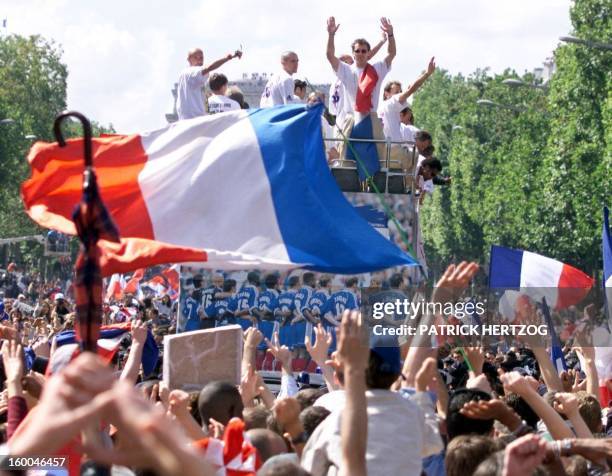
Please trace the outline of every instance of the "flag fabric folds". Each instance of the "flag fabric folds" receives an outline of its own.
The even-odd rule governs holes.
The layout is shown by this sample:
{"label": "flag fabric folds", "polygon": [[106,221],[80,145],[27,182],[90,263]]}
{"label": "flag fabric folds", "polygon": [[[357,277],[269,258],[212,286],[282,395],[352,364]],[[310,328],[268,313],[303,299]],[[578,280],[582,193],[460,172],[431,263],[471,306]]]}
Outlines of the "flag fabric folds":
{"label": "flag fabric folds", "polygon": [[[121,342],[130,332],[131,328],[131,323],[108,326],[100,327],[100,336],[98,340],[98,353],[105,361],[110,363],[118,350]],[[52,359],[49,365],[49,372],[54,373],[64,367],[79,351],[77,344],[76,336],[74,331],[64,331],[57,335],[56,340],[57,350]],[[147,336],[144,347],[142,357],[142,366],[145,375],[148,375],[155,370],[159,355],[158,347],[151,332],[147,330]]]}
{"label": "flag fabric folds", "polygon": [[593,279],[581,271],[561,262],[532,252],[507,248],[493,245],[491,249],[489,276],[489,287],[494,288],[517,288],[539,302],[544,298],[554,309],[562,309],[580,302],[589,292],[593,285]]}
{"label": "flag fabric folds", "polygon": [[[294,105],[267,109],[235,111],[178,122],[156,131],[130,136],[117,135],[94,139],[92,146],[100,193],[119,231],[121,242],[100,241],[103,274],[121,273],[159,263],[194,261],[214,269],[278,269],[302,267],[318,271],[338,273],[361,273],[398,265],[416,265],[415,261],[375,231],[350,205],[339,190],[327,166],[321,134],[321,106]],[[70,218],[73,207],[79,200],[82,171],[81,140],[71,140],[64,149],[53,143],[35,143],[28,158],[33,174],[21,187],[27,213],[40,225],[74,235],[75,227]]]}
{"label": "flag fabric folds", "polygon": [[553,364],[559,374],[568,369],[563,353],[561,342],[555,330],[551,314],[545,298],[542,298],[542,310],[546,324],[548,328],[548,332],[551,337],[551,346],[550,357]]}

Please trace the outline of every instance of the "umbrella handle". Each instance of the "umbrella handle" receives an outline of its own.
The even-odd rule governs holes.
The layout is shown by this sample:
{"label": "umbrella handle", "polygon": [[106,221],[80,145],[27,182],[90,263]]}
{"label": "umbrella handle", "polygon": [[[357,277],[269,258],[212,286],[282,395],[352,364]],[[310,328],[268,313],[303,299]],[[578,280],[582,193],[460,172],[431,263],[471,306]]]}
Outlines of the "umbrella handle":
{"label": "umbrella handle", "polygon": [[68,111],[60,114],[55,118],[54,122],[53,131],[56,139],[60,147],[64,147],[66,143],[61,130],[61,123],[66,119],[70,117],[75,117],[81,122],[84,134],[84,153],[85,167],[92,167],[92,130],[90,121],[81,113],[76,111]]}

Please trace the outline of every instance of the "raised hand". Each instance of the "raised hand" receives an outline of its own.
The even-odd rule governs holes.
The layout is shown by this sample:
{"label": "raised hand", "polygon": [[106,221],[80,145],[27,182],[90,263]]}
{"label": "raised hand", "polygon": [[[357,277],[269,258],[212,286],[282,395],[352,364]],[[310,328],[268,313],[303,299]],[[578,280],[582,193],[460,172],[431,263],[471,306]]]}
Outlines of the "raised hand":
{"label": "raised hand", "polygon": [[520,375],[518,372],[513,371],[504,374],[499,377],[505,389],[522,397],[526,394],[534,391],[532,386],[528,379]]}
{"label": "raised hand", "polygon": [[433,293],[432,300],[439,303],[444,304],[448,302],[452,302],[467,289],[469,283],[478,271],[479,267],[477,263],[464,261],[456,265],[452,264],[448,266],[445,272],[437,283]]}
{"label": "raised hand", "polygon": [[280,361],[284,370],[291,373],[291,364],[292,356],[291,352],[287,346],[280,345],[278,332],[274,332],[273,336],[272,341],[267,339],[265,340],[268,347],[268,351],[273,355],[275,359]]}
{"label": "raised hand", "polygon": [[435,57],[432,57],[428,65],[427,72],[428,75],[432,75],[435,71],[436,66],[435,61]]}
{"label": "raised hand", "polygon": [[416,375],[415,380],[415,389],[422,392],[426,391],[428,386],[432,386],[436,383],[439,376],[436,359],[429,357],[424,361]]}
{"label": "raised hand", "polygon": [[389,37],[393,36],[393,27],[389,19],[385,17],[381,17],[380,21],[381,23],[381,30]]}
{"label": "raised hand", "polygon": [[364,372],[367,367],[369,358],[369,349],[364,328],[362,317],[360,312],[355,310],[351,311],[345,310],[342,316],[342,321],[340,327],[340,334],[338,338],[338,346],[337,359],[343,364],[345,369],[351,369]]}
{"label": "raised hand", "polygon": [[147,327],[145,323],[139,320],[134,320],[131,324],[131,331],[132,343],[137,343],[141,345],[145,343],[147,336]]}
{"label": "raised hand", "polygon": [[336,24],[335,19],[334,17],[329,17],[327,21],[327,30],[329,34],[335,34],[339,28],[340,24]]}
{"label": "raised hand", "polygon": [[331,333],[328,333],[320,323],[314,330],[315,332],[315,342],[312,346],[310,340],[310,335],[305,336],[305,345],[308,352],[312,358],[319,366],[323,366],[328,357],[328,352],[333,340]]}
{"label": "raised hand", "polygon": [[555,394],[553,405],[554,409],[558,412],[568,417],[577,413],[579,409],[579,403],[577,398],[574,394],[570,393],[563,392],[559,392]]}
{"label": "raised hand", "polygon": [[[15,340],[5,340],[2,345],[1,351],[2,353],[2,359],[6,376],[7,386],[10,387],[10,384],[20,383],[23,376],[24,368],[22,348]],[[9,396],[17,396],[12,394]]]}
{"label": "raised hand", "polygon": [[532,474],[533,470],[544,460],[547,452],[547,446],[545,441],[535,434],[529,434],[514,441],[507,446],[504,452],[504,469],[502,474],[505,476],[523,476],[528,474]]}

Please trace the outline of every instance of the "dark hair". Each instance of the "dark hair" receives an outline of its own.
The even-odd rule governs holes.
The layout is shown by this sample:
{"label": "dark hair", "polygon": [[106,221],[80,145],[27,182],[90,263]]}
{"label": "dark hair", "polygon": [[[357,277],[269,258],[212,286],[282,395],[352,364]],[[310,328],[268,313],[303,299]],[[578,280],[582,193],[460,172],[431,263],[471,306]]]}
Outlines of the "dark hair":
{"label": "dark hair", "polygon": [[357,284],[359,280],[355,277],[354,277],[347,279],[345,284],[347,285],[345,286],[349,288]]}
{"label": "dark hair", "polygon": [[463,407],[465,403],[472,401],[488,401],[492,398],[488,393],[481,390],[464,388],[455,391],[450,397],[448,405],[447,417],[446,422],[449,441],[458,436],[463,435],[472,434],[487,435],[493,427],[494,419],[482,420],[472,419],[461,414],[460,411]]}
{"label": "dark hair", "polygon": [[210,417],[226,426],[232,417],[242,417],[243,408],[244,408],[240,394],[236,386],[229,382],[215,381],[207,384],[201,391],[198,398],[198,408],[203,425],[208,425]]}
{"label": "dark hair", "polygon": [[369,389],[383,389],[388,390],[391,386],[399,377],[401,373],[394,373],[383,371],[381,370],[385,362],[377,353],[370,351],[369,358],[368,367],[366,371],[366,384]]}
{"label": "dark hair", "polygon": [[277,275],[273,273],[272,273],[265,275],[264,282],[267,289],[273,289],[277,286],[278,282],[278,275]]}
{"label": "dark hair", "polygon": [[517,413],[521,419],[525,421],[531,428],[536,428],[539,418],[538,416],[522,397],[516,394],[510,393],[504,399],[505,403]]}
{"label": "dark hair", "polygon": [[423,149],[422,154],[420,154],[427,158],[434,158],[432,157],[435,150],[435,146],[434,146],[430,144],[430,145]]}
{"label": "dark hair", "polygon": [[356,45],[364,45],[366,46],[368,51],[372,50],[371,49],[370,43],[366,40],[363,38],[358,38],[354,40],[351,45],[351,50],[354,51],[355,44]]}
{"label": "dark hair", "polygon": [[442,171],[442,165],[440,161],[438,159],[434,158],[428,158],[430,159],[426,159],[421,162],[421,167],[423,167],[427,166],[431,169],[440,172]]}
{"label": "dark hair", "polygon": [[419,130],[415,135],[416,140],[423,141],[432,141],[432,137],[430,133],[424,130]]}
{"label": "dark hair", "polygon": [[261,405],[243,409],[243,418],[245,425],[245,430],[258,429],[256,428],[267,429],[267,419],[271,412],[265,406]]}
{"label": "dark hair", "polygon": [[220,73],[213,73],[210,77],[209,82],[209,86],[212,91],[218,91],[224,86],[228,84],[228,79],[224,74]]}
{"label": "dark hair", "polygon": [[260,277],[258,272],[252,271],[248,273],[247,278],[248,283],[258,286],[260,283]]}
{"label": "dark hair", "polygon": [[294,91],[299,88],[300,89],[304,89],[307,87],[307,83],[304,81],[299,79],[295,79],[294,82]]}
{"label": "dark hair", "polygon": [[323,407],[319,406],[311,406],[306,408],[300,413],[299,418],[302,425],[305,433],[310,436],[318,426],[330,413],[330,411]]}
{"label": "dark hair", "polygon": [[398,85],[400,88],[401,91],[401,84],[400,82],[396,80],[392,80],[392,81],[387,82],[385,86],[384,87],[384,92],[390,92],[390,89],[391,91],[393,85]]}
{"label": "dark hair", "polygon": [[299,282],[299,276],[290,276],[287,282],[289,287],[293,287],[297,285]]}
{"label": "dark hair", "polygon": [[233,91],[228,97],[233,100],[237,102],[240,105],[241,109],[248,109],[249,107],[248,102],[247,104],[244,100],[244,96],[241,92],[237,91]]}
{"label": "dark hair", "polygon": [[316,282],[314,273],[310,272],[305,272],[302,278],[304,284],[313,287],[316,285]]}
{"label": "dark hair", "polygon": [[479,464],[499,449],[496,444],[491,438],[479,435],[461,435],[450,442],[446,450],[445,463],[446,474],[449,476],[460,476],[473,474]]}
{"label": "dark hair", "polygon": [[302,411],[303,410],[313,405],[315,401],[325,393],[326,393],[324,389],[314,388],[307,388],[301,389],[295,394],[295,397],[300,405]]}
{"label": "dark hair", "polygon": [[223,288],[223,292],[229,292],[234,288],[236,287],[236,281],[232,279],[227,279],[224,281]]}
{"label": "dark hair", "polygon": [[324,276],[326,277],[322,277],[319,279],[319,283],[321,287],[327,287],[331,280],[328,276]]}
{"label": "dark hair", "polygon": [[397,273],[394,273],[389,279],[389,286],[392,288],[396,289],[400,287],[403,281],[401,274]]}

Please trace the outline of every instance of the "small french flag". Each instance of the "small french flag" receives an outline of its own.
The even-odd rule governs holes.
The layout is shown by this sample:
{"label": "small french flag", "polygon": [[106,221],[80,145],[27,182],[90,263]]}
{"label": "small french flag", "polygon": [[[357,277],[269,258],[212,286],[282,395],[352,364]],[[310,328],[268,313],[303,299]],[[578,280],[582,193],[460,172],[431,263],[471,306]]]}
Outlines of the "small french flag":
{"label": "small french flag", "polygon": [[558,261],[532,252],[507,248],[493,245],[491,249],[489,284],[490,288],[519,288],[526,294],[538,301],[545,299],[554,309],[562,309],[578,303],[588,294],[594,283],[593,279],[578,269]]}

